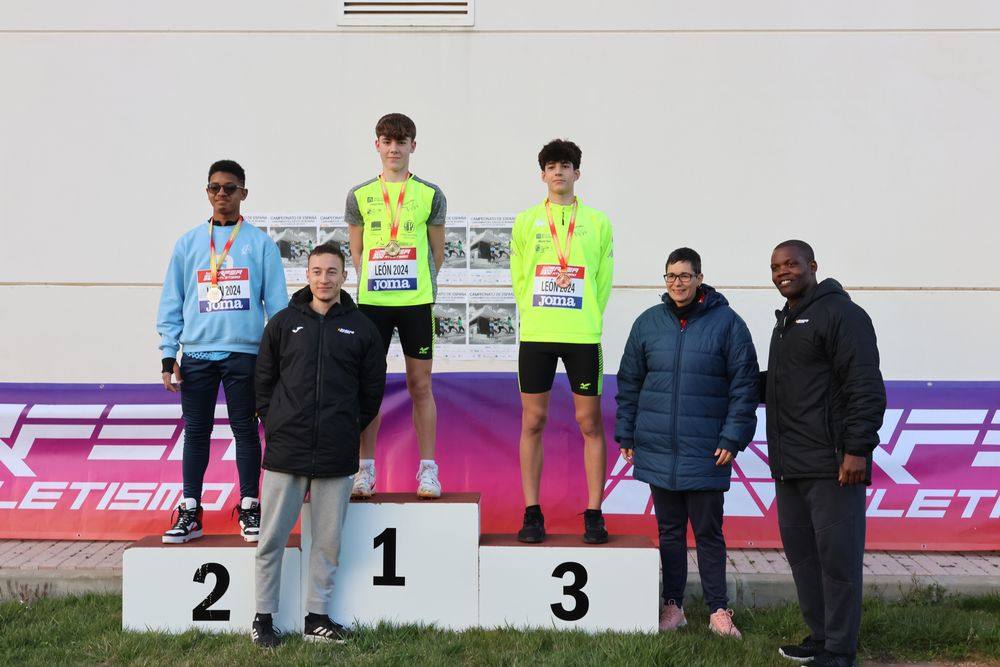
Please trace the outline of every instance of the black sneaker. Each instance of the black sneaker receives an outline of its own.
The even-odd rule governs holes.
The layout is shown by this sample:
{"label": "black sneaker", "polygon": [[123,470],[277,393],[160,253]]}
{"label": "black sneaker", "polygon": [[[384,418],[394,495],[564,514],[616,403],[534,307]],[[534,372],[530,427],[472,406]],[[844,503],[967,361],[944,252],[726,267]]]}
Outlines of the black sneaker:
{"label": "black sneaker", "polygon": [[778,651],[781,656],[794,661],[802,663],[806,663],[810,662],[817,656],[824,652],[824,642],[813,640],[811,635],[803,639],[799,645],[789,645],[781,646]]}
{"label": "black sneaker", "polygon": [[[183,498],[171,516],[173,526],[162,535],[162,543],[175,544],[185,543],[203,536],[202,507],[192,498]],[[173,519],[176,514],[176,521]]]}
{"label": "black sneaker", "polygon": [[540,510],[539,506],[534,506],[525,510],[523,525],[517,535],[518,541],[526,543],[539,543],[543,541],[545,537],[544,518]]}
{"label": "black sneaker", "polygon": [[279,634],[274,630],[272,616],[271,614],[257,614],[252,624],[251,635],[254,644],[263,648],[273,648],[278,646],[281,640]]}
{"label": "black sneaker", "polygon": [[352,635],[351,631],[337,623],[333,622],[328,615],[314,614],[310,613],[305,617],[304,626],[304,639],[307,641],[313,641],[343,643]]}
{"label": "black sneaker", "polygon": [[241,535],[246,542],[257,542],[259,538],[261,509],[260,504],[257,498],[246,497],[242,499],[241,504],[233,509],[233,513],[238,513],[238,523],[240,527]]}
{"label": "black sneaker", "polygon": [[812,666],[827,667],[856,667],[857,663],[856,656],[853,655],[834,653],[828,651],[824,651],[807,664]]}
{"label": "black sneaker", "polygon": [[605,521],[601,510],[595,510],[587,509],[584,513],[584,517],[585,531],[583,537],[584,542],[590,544],[602,544],[608,542],[608,533],[605,527]]}

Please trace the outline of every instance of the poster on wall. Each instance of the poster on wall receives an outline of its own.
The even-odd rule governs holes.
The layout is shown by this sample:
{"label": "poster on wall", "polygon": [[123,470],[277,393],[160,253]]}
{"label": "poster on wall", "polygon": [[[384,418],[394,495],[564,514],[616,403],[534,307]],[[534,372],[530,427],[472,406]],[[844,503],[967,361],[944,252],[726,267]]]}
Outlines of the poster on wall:
{"label": "poster on wall", "polygon": [[[348,226],[343,214],[319,214],[318,219],[318,229],[317,240],[318,244],[332,243],[338,246],[346,259],[347,278],[344,285],[352,287],[357,286],[357,276],[352,264],[350,252],[350,240]],[[355,293],[352,288],[351,293]]]}
{"label": "poster on wall", "polygon": [[463,215],[448,215],[446,219],[444,249],[444,260],[437,278],[438,285],[466,284],[468,280],[468,218]]}
{"label": "poster on wall", "polygon": [[469,284],[510,285],[510,245],[515,215],[477,215],[469,217],[468,231],[469,245]]}
{"label": "poster on wall", "polygon": [[268,219],[268,233],[278,247],[287,284],[305,284],[305,272],[309,253],[317,243],[317,214],[269,214]]}
{"label": "poster on wall", "polygon": [[468,354],[467,359],[517,359],[517,311],[513,291],[509,288],[484,288],[482,289],[470,289],[468,293]]}
{"label": "poster on wall", "polygon": [[434,353],[436,357],[447,359],[468,359],[468,312],[467,289],[443,288],[438,291],[437,301],[434,305],[433,312],[435,336],[435,346]]}

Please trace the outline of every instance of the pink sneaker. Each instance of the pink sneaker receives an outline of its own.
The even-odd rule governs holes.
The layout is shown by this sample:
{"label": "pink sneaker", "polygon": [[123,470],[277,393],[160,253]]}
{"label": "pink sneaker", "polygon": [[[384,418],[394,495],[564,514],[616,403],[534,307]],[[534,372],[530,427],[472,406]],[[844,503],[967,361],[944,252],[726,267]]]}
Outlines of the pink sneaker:
{"label": "pink sneaker", "polygon": [[674,631],[687,625],[687,621],[682,608],[678,607],[674,600],[668,600],[666,604],[661,612],[659,622],[659,630],[662,632]]}
{"label": "pink sneaker", "polygon": [[733,609],[720,609],[710,615],[709,629],[717,635],[739,639],[743,636],[737,628],[732,621]]}

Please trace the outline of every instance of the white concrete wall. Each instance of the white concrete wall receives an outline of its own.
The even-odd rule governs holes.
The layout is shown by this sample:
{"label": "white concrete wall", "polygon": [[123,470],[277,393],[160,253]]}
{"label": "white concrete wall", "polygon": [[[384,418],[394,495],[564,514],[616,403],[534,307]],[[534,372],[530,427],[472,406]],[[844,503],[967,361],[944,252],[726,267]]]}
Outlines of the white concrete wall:
{"label": "white concrete wall", "polygon": [[[615,2],[478,0],[473,29],[338,29],[334,0],[152,3],[60,1],[0,3],[0,381],[157,381],[159,356],[154,321],[158,289],[174,239],[209,213],[203,190],[206,167],[215,159],[232,156],[248,170],[248,211],[341,211],[348,187],[378,172],[371,126],[384,111],[404,110],[419,124],[413,171],[442,185],[455,213],[516,212],[543,197],[534,157],[542,143],[556,136],[570,136],[585,149],[580,196],[609,213],[616,227],[617,271],[605,343],[612,373],[633,316],[656,301],[663,260],[671,248],[687,244],[701,251],[707,282],[721,286],[750,325],[763,359],[779,297],[769,284],[768,257],[775,242],[802,237],[815,245],[822,275],[838,277],[876,320],[887,379],[1000,379],[1000,358],[990,345],[1000,333],[1000,275],[994,259],[1000,238],[994,206],[1000,174],[1000,5],[988,2],[737,2]],[[440,362],[439,370],[514,369],[513,363]]]}

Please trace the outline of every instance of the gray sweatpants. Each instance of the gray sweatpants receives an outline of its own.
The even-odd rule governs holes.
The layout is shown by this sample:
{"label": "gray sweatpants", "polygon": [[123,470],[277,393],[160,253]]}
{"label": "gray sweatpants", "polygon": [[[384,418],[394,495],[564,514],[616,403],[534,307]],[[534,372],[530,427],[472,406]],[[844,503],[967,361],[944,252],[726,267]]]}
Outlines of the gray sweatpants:
{"label": "gray sweatpants", "polygon": [[313,478],[270,471],[265,472],[261,493],[261,528],[256,554],[256,613],[275,614],[278,610],[282,558],[290,534],[299,516],[306,492],[310,490],[312,540],[308,563],[310,584],[306,607],[307,613],[327,614],[328,605],[332,592],[334,574],[338,566],[341,532],[349,502],[354,476],[322,478]]}

